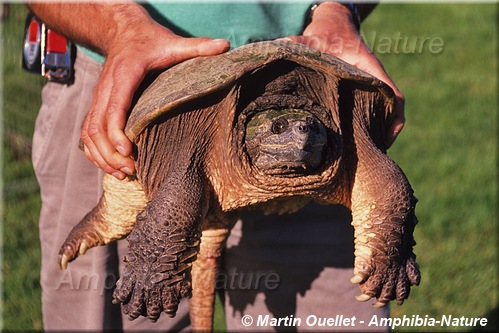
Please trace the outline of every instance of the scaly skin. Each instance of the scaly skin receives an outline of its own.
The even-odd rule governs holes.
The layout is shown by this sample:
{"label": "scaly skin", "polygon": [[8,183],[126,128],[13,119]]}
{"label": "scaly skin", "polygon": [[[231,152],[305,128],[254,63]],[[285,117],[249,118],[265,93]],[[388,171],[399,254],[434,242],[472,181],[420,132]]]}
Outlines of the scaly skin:
{"label": "scaly skin", "polygon": [[123,311],[130,319],[134,319],[141,315],[146,316],[154,323],[163,311],[171,317],[175,316],[180,299],[184,297],[190,297],[192,291],[190,270],[199,250],[201,231],[201,226],[206,214],[207,203],[206,182],[193,170],[188,170],[183,173],[177,172],[167,178],[147,206],[143,213],[138,216],[136,226],[129,236],[129,251],[125,258],[126,266],[113,294],[115,303],[123,302]]}
{"label": "scaly skin", "polygon": [[360,301],[366,301],[373,297],[378,298],[375,307],[381,307],[385,305],[391,300],[396,300],[400,306],[409,295],[410,287],[420,283],[420,274],[415,255],[412,250],[415,243],[413,236],[414,228],[417,222],[414,212],[417,200],[406,177],[400,168],[384,153],[377,148],[371,140],[366,130],[362,130],[362,122],[357,121],[353,127],[356,128],[355,139],[358,161],[351,198],[352,206],[352,224],[355,229],[355,255],[354,276],[351,280],[352,283],[359,283],[362,294],[356,298]]}

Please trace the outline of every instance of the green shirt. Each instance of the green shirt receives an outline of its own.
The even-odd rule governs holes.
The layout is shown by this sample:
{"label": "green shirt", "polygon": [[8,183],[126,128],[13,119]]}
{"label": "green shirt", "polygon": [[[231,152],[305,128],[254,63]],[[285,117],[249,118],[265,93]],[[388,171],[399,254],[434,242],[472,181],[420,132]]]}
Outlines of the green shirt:
{"label": "green shirt", "polygon": [[[248,43],[274,39],[291,35],[300,35],[303,29],[306,14],[311,2],[305,1],[283,2],[279,1],[273,2],[220,1],[214,2],[153,2],[141,3],[154,19],[177,34],[184,37],[206,37],[227,39],[231,44],[232,49]],[[82,48],[84,52],[102,63],[104,58],[98,54]],[[129,27],[133,29],[137,27]]]}

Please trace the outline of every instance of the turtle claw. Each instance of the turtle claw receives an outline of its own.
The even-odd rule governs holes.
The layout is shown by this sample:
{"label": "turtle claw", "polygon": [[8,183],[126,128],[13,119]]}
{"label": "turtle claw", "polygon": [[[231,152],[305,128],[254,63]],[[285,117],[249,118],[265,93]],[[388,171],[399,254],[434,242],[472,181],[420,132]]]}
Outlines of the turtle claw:
{"label": "turtle claw", "polygon": [[[355,297],[357,301],[364,302],[368,301],[373,297],[366,294],[362,294],[360,295]],[[378,301],[372,305],[375,308],[381,308],[387,305],[387,302],[382,302]]]}
{"label": "turtle claw", "polygon": [[89,236],[85,235],[83,239],[78,238],[77,233],[75,234],[71,233],[68,237],[65,242],[62,246],[59,252],[59,267],[62,269],[67,269],[68,263],[76,259],[80,255],[84,255],[87,251],[89,249],[97,245],[100,245],[101,241],[97,237],[98,241],[92,240],[87,240],[92,234]]}
{"label": "turtle claw", "polygon": [[350,280],[351,283],[353,284],[357,284],[361,283],[364,279],[362,276],[358,275],[354,275]]}
{"label": "turtle claw", "polygon": [[90,212],[73,228],[60,248],[58,262],[61,269],[66,269],[69,262],[73,261],[80,255],[84,255],[87,251],[89,249],[93,247],[109,243],[111,240],[106,236],[101,227],[102,223],[98,222],[100,206],[97,206]]}
{"label": "turtle claw", "polygon": [[373,304],[374,309],[375,308],[382,308],[386,306],[387,304],[388,303],[380,302],[379,301]]}
{"label": "turtle claw", "polygon": [[366,294],[363,294],[359,296],[355,296],[356,300],[360,301],[361,302],[365,302],[371,299],[371,296],[370,296]]}
{"label": "turtle claw", "polygon": [[59,256],[59,265],[60,269],[67,269],[67,265],[69,261],[68,257],[64,254]]}
{"label": "turtle claw", "polygon": [[79,249],[79,253],[80,255],[84,255],[86,252],[88,248],[87,244],[83,241],[80,245]]}
{"label": "turtle claw", "polygon": [[80,245],[74,243],[80,242],[77,240],[69,240],[69,236],[68,239],[61,248],[59,252],[59,267],[62,269],[67,269],[68,263],[74,260],[80,255],[84,255],[88,247],[83,240]]}

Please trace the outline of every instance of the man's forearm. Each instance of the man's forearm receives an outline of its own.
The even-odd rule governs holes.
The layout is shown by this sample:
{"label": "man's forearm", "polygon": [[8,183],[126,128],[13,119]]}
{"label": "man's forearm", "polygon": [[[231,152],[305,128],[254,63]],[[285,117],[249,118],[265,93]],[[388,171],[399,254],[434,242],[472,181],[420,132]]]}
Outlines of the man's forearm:
{"label": "man's forearm", "polygon": [[115,42],[117,37],[127,33],[127,28],[139,24],[144,25],[144,19],[151,20],[146,11],[139,5],[133,2],[127,3],[102,2],[78,3],[45,3],[35,2],[27,4],[28,8],[40,19],[51,28],[77,43],[93,50],[101,54],[106,55]]}

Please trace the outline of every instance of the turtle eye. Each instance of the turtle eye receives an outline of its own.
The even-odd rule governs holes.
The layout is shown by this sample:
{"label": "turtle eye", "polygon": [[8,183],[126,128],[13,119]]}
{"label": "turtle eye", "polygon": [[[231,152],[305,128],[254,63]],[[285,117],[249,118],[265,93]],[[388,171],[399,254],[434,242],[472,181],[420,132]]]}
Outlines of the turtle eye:
{"label": "turtle eye", "polygon": [[286,131],[289,125],[288,120],[284,118],[280,118],[272,122],[271,128],[271,132],[275,134],[280,134]]}

